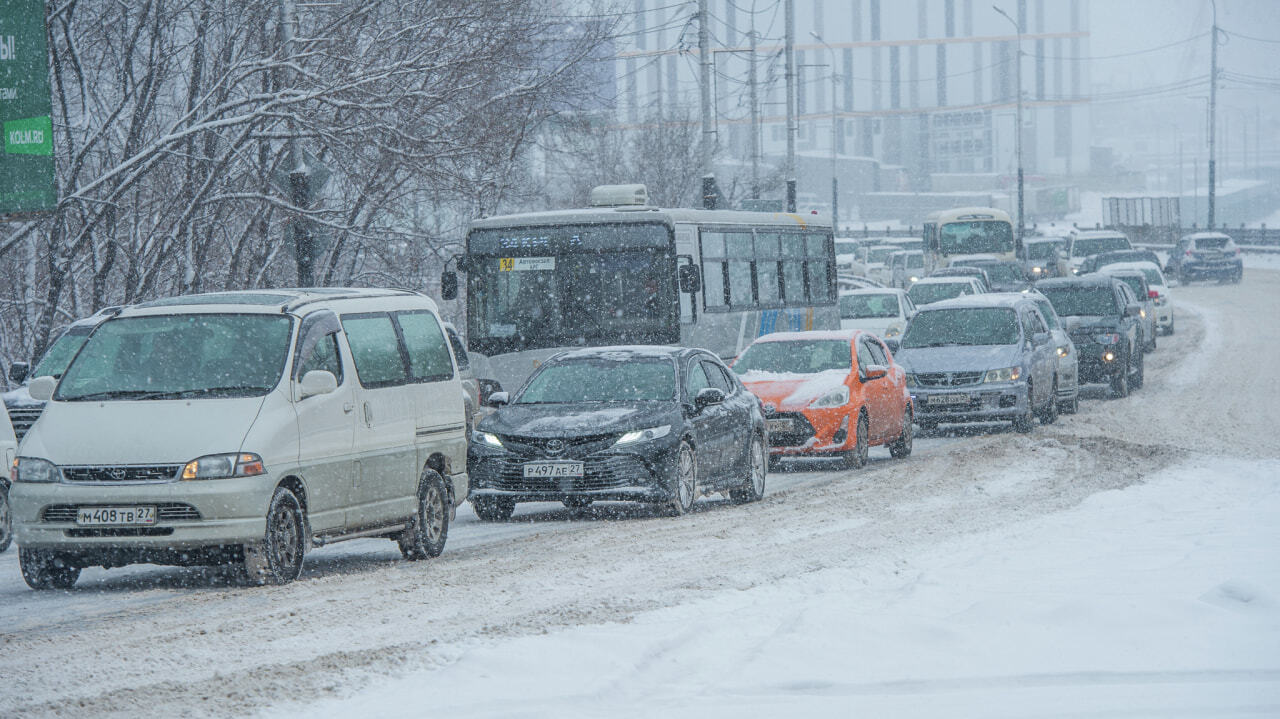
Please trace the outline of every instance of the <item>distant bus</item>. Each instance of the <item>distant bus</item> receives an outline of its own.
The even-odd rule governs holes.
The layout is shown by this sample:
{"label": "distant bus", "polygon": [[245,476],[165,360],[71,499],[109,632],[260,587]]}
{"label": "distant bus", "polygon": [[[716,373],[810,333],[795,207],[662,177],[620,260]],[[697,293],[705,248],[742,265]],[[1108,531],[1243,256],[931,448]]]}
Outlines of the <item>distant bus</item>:
{"label": "distant bus", "polygon": [[[541,361],[562,349],[585,346],[636,344],[664,344],[703,347],[725,358],[736,356],[759,335],[782,331],[840,328],[835,286],[836,269],[831,225],[798,214],[650,208],[643,186],[622,185],[597,188],[592,193],[592,208],[491,217],[472,222],[459,268],[467,272],[467,339],[470,352],[487,357],[480,370],[514,391]],[[456,275],[446,274],[441,291],[447,300],[456,290]]]}
{"label": "distant bus", "polygon": [[1011,219],[1007,213],[999,209],[983,207],[966,207],[934,212],[929,215],[924,224],[923,236],[926,275],[937,269],[951,265],[955,256],[974,255],[984,255],[1001,261],[1014,262],[1018,259],[1018,248]]}

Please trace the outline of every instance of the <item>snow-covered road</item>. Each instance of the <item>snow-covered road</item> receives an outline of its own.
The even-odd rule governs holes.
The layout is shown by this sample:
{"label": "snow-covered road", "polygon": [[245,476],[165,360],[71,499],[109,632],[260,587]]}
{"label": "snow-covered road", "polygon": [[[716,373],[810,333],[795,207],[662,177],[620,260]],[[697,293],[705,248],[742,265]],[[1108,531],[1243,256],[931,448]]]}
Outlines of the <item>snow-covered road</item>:
{"label": "snow-covered road", "polygon": [[221,570],[144,567],[86,573],[70,593],[35,593],[22,584],[14,550],[0,557],[0,716],[241,716],[258,712],[274,716],[598,716],[863,715],[874,716],[1231,716],[1280,714],[1280,432],[1280,375],[1277,364],[1280,271],[1249,271],[1243,285],[1177,287],[1178,332],[1147,357],[1147,385],[1126,400],[1108,400],[1100,387],[1087,389],[1080,413],[1024,436],[1000,428],[984,434],[921,438],[911,459],[893,462],[881,448],[863,470],[836,472],[812,465],[770,475],[766,501],[745,507],[705,498],[691,516],[667,519],[624,504],[573,512],[549,504],[522,508],[512,523],[485,525],[462,509],[443,557],[427,563],[405,563],[389,541],[360,540],[314,552],[298,582],[278,588],[229,586]]}

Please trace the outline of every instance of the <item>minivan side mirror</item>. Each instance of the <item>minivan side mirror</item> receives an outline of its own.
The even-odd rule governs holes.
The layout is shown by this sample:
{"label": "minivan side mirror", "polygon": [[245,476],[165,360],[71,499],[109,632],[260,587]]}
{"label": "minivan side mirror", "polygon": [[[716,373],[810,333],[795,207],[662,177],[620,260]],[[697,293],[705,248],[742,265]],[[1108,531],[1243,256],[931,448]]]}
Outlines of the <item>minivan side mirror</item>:
{"label": "minivan side mirror", "polygon": [[494,392],[488,396],[486,404],[491,407],[497,408],[510,404],[510,396],[508,392],[502,391],[497,392]]}
{"label": "minivan side mirror", "polygon": [[441,296],[443,300],[453,300],[457,298],[458,294],[458,277],[456,272],[452,271],[444,271],[441,276]]}
{"label": "minivan side mirror", "polygon": [[28,391],[33,399],[38,401],[47,402],[51,400],[57,385],[58,380],[51,376],[43,376],[33,379],[28,386]]}
{"label": "minivan side mirror", "polygon": [[700,412],[708,406],[723,403],[725,400],[725,395],[723,391],[717,388],[707,387],[698,391],[694,399],[695,410]]}
{"label": "minivan side mirror", "polygon": [[16,384],[21,384],[28,376],[30,368],[28,362],[15,362],[10,365],[8,376],[9,380]]}
{"label": "minivan side mirror", "polygon": [[679,266],[678,273],[679,288],[682,293],[692,294],[700,291],[700,276],[697,266],[689,264]]}
{"label": "minivan side mirror", "polygon": [[299,387],[299,400],[318,395],[328,394],[337,390],[338,385],[336,377],[330,370],[312,370],[305,373],[301,380]]}

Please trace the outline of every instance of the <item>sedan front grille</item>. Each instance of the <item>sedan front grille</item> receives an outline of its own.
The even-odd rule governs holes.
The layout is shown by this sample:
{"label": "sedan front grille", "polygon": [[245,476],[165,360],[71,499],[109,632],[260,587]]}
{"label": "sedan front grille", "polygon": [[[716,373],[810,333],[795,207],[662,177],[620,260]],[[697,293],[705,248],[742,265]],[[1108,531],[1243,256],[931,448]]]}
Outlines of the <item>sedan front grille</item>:
{"label": "sedan front grille", "polygon": [[123,466],[65,466],[60,468],[64,481],[75,483],[93,483],[112,484],[135,483],[159,483],[175,481],[183,465],[165,465]]}
{"label": "sedan front grille", "polygon": [[924,373],[917,373],[913,376],[918,385],[924,387],[954,387],[978,384],[983,376],[983,372]]}
{"label": "sedan front grille", "polygon": [[[157,509],[157,521],[198,520],[202,518],[200,512],[194,507],[188,504],[180,503],[161,503],[156,505]],[[41,521],[49,523],[75,523],[77,512],[80,507],[88,507],[92,505],[64,505],[50,505],[44,508],[41,514]],[[102,505],[106,506],[120,506],[118,505]]]}
{"label": "sedan front grille", "polygon": [[648,467],[637,457],[619,455],[591,458],[583,461],[583,476],[570,478],[523,477],[523,462],[518,458],[493,457],[472,463],[469,468],[477,485],[510,492],[550,493],[607,490],[649,484],[653,477]]}
{"label": "sedan front grille", "polygon": [[501,435],[500,439],[507,450],[522,457],[552,459],[582,457],[611,447],[619,437],[618,433],[586,436],[559,438],[548,438],[511,435]]}
{"label": "sedan front grille", "polygon": [[[770,447],[797,447],[805,445],[809,440],[815,436],[815,431],[812,425],[802,413],[792,412],[766,414],[766,418],[771,427],[768,436]],[[787,432],[774,429],[779,424],[773,420],[789,420],[791,429]]]}

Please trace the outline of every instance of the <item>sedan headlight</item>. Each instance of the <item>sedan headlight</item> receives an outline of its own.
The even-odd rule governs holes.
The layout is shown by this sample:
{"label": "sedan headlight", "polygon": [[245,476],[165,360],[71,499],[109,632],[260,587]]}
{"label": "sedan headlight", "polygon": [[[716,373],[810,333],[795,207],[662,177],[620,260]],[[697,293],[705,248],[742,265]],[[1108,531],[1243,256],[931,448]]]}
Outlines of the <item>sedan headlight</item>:
{"label": "sedan headlight", "polygon": [[1043,273],[1043,268],[1038,266],[1036,266],[1032,268],[1032,273],[1037,275]]}
{"label": "sedan headlight", "polygon": [[1102,333],[1094,336],[1095,341],[1104,345],[1110,345],[1119,343],[1120,339],[1120,335],[1117,333]]}
{"label": "sedan headlight", "polygon": [[182,470],[181,480],[200,480],[255,476],[267,473],[261,457],[253,453],[229,453],[203,456],[187,463]]}
{"label": "sedan headlight", "polygon": [[989,370],[984,377],[984,382],[988,383],[1017,381],[1021,375],[1021,368],[1017,366],[1013,367]]}
{"label": "sedan headlight", "polygon": [[654,440],[666,436],[670,431],[671,425],[664,425],[645,429],[630,431],[623,434],[615,441],[615,445],[621,445],[632,444],[637,442]]}
{"label": "sedan headlight", "polygon": [[494,434],[486,432],[475,432],[472,440],[489,447],[500,449],[505,449],[499,437]]}
{"label": "sedan headlight", "polygon": [[1059,358],[1064,358],[1068,356],[1070,350],[1069,346],[1064,346],[1056,347],[1056,353]]}
{"label": "sedan headlight", "polygon": [[814,400],[809,406],[813,408],[832,408],[844,406],[849,400],[849,391],[848,387],[843,385],[826,393]]}
{"label": "sedan headlight", "polygon": [[15,482],[38,483],[52,483],[61,481],[62,477],[59,468],[51,462],[43,459],[27,457],[18,457],[14,462],[11,473],[11,480]]}

